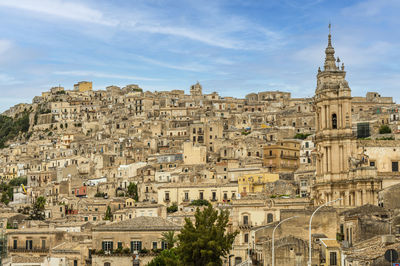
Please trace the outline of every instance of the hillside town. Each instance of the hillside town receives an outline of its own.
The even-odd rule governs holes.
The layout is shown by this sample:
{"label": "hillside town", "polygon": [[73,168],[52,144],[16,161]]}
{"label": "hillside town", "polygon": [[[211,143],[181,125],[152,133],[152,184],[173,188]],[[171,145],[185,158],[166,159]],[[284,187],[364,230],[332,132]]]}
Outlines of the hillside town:
{"label": "hillside town", "polygon": [[187,95],[184,90],[160,91],[145,91],[139,85],[111,86],[96,90],[90,81],[77,82],[73,88],[54,87],[33,98],[32,103],[15,105],[3,113],[0,120],[1,129],[0,150],[1,206],[0,219],[1,265],[145,265],[169,246],[163,239],[163,233],[172,231],[179,234],[187,218],[194,220],[196,209],[211,205],[216,209],[229,212],[228,232],[237,232],[230,253],[222,259],[223,265],[341,265],[345,266],[386,265],[385,252],[391,249],[400,252],[400,203],[398,199],[400,188],[400,107],[391,97],[369,90],[365,95],[353,96],[346,78],[345,66],[335,55],[330,33],[323,64],[316,72],[315,96],[308,98],[293,98],[290,92],[268,91],[247,94],[245,98],[223,97],[216,92],[205,94],[199,81],[190,87]]}

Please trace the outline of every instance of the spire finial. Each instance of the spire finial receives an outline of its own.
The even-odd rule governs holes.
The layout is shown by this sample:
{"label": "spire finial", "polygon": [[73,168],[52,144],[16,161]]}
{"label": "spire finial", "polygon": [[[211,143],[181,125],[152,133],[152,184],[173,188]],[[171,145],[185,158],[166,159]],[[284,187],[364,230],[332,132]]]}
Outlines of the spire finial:
{"label": "spire finial", "polygon": [[335,71],[337,68],[336,64],[336,60],[334,56],[335,51],[332,45],[331,38],[331,24],[330,22],[328,26],[329,30],[328,41],[328,45],[326,49],[325,50],[326,57],[325,58],[324,70],[327,71],[325,70]]}

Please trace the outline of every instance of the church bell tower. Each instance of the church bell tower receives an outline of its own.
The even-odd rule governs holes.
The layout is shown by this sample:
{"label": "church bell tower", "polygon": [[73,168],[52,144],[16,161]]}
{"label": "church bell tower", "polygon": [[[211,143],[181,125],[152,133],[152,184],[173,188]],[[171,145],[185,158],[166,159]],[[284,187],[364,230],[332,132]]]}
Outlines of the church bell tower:
{"label": "church bell tower", "polygon": [[335,51],[332,45],[330,28],[329,24],[328,44],[325,50],[325,60],[323,70],[318,69],[317,80],[317,85],[314,100],[316,111],[316,134],[315,138],[316,150],[316,178],[314,186],[314,197],[317,205],[340,198],[344,199],[336,205],[347,205],[346,201],[349,201],[345,194],[348,192],[348,175],[350,168],[348,159],[357,148],[356,140],[352,133],[351,100],[351,90],[345,78],[346,74],[343,62],[340,66],[340,59],[335,57]]}

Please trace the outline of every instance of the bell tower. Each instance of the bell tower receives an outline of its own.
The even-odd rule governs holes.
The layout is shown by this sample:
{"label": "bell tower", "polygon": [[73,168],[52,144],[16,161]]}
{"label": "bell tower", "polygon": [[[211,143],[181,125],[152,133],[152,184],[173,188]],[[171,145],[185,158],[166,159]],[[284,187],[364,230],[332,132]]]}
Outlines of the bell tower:
{"label": "bell tower", "polygon": [[[318,69],[317,80],[317,85],[314,100],[316,111],[316,134],[315,138],[316,148],[316,180],[314,186],[314,196],[317,205],[340,198],[345,198],[348,188],[346,184],[350,168],[348,159],[357,148],[356,140],[352,133],[351,100],[351,90],[345,78],[344,64],[340,65],[340,59],[335,57],[335,51],[332,45],[330,28],[329,24],[328,44],[325,50],[325,60],[323,70]],[[342,202],[337,202],[338,205],[347,205],[343,199]]]}

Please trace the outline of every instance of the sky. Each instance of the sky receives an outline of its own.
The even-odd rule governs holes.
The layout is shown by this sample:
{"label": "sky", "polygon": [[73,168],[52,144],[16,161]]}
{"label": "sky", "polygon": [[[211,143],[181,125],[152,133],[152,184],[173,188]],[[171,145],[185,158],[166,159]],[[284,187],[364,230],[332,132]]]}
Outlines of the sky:
{"label": "sky", "polygon": [[70,90],[76,82],[85,80],[92,81],[96,90],[112,85],[123,86],[136,83],[145,90],[156,91],[179,89],[188,91],[190,86],[198,81],[202,84],[204,93],[218,92],[222,96],[244,97],[247,93],[271,90],[290,91],[293,97],[311,97],[315,94],[317,68],[323,65],[325,48],[327,44],[328,24],[332,22],[332,40],[336,53],[344,63],[353,96],[365,96],[367,91],[377,91],[383,96],[392,96],[398,103],[400,99],[400,19],[400,0],[335,0],[211,0],[207,1],[177,0],[82,0],[78,1],[50,0],[0,0],[0,112],[18,103],[31,101],[33,97],[58,85]]}

